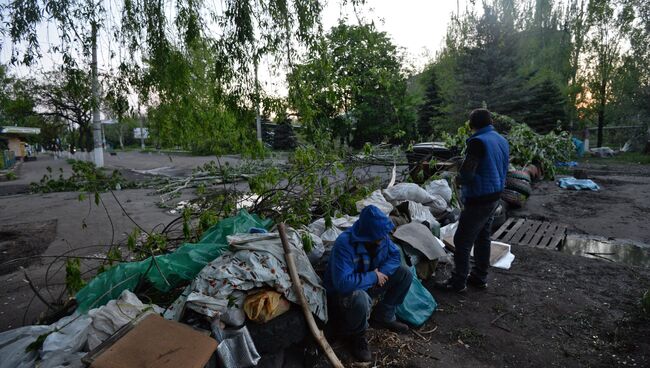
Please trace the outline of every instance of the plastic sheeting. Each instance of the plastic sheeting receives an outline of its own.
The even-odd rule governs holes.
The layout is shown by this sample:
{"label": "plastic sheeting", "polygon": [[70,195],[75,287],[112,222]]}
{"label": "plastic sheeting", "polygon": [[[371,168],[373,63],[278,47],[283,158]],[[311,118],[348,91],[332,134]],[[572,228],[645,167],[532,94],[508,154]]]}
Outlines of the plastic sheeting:
{"label": "plastic sheeting", "polygon": [[37,351],[26,352],[26,348],[32,343],[41,335],[51,331],[51,326],[26,326],[0,333],[0,358],[0,368],[9,368],[34,367],[34,364],[39,355]]}
{"label": "plastic sheeting", "polygon": [[157,256],[155,264],[151,257],[139,262],[130,262],[120,263],[95,277],[82,289],[77,293],[76,298],[79,304],[78,311],[84,313],[92,308],[101,306],[118,297],[125,290],[134,290],[141,278],[145,278],[157,289],[166,293],[183,280],[193,280],[203,267],[223,253],[228,247],[226,237],[231,234],[248,232],[250,228],[266,228],[270,226],[271,220],[263,220],[256,215],[252,215],[242,209],[237,216],[224,219],[209,229],[198,244],[185,243],[173,253]]}
{"label": "plastic sheeting", "polygon": [[[33,367],[40,356],[38,366],[43,368],[66,367],[84,367],[80,360],[85,354],[85,347],[93,348],[105,340],[120,328],[143,312],[151,311],[162,312],[160,308],[154,305],[145,305],[131,292],[125,290],[118,300],[113,300],[108,305],[92,310],[86,315],[75,313],[62,319],[48,326],[28,326],[0,333],[0,368]],[[43,334],[48,334],[43,342],[42,347],[37,351],[26,352],[26,348]]]}
{"label": "plastic sheeting", "polygon": [[598,191],[600,188],[596,183],[589,179],[577,179],[573,177],[566,177],[558,180],[558,185],[562,188],[566,189],[581,190],[587,190]]}
{"label": "plastic sheeting", "polygon": [[396,314],[398,318],[414,326],[418,327],[424,324],[431,316],[437,307],[437,303],[429,291],[427,290],[416,276],[415,267],[411,267],[411,271],[413,276],[412,282],[408,292],[402,304],[397,307]]}
{"label": "plastic sheeting", "polygon": [[[192,283],[192,290],[187,299],[186,307],[210,317],[217,317],[226,311],[229,302],[228,298],[234,291],[246,291],[257,288],[270,287],[282,294],[290,301],[297,303],[298,299],[293,289],[285,261],[283,247],[277,232],[267,234],[241,234],[229,237],[229,241],[232,251],[225,252],[222,256],[209,263],[199,274]],[[294,254],[299,275],[303,284],[303,291],[307,300],[310,310],[323,321],[327,322],[326,293],[319,278],[312,267],[303,249],[300,237],[294,230],[289,230],[288,235],[289,244],[295,249]]]}

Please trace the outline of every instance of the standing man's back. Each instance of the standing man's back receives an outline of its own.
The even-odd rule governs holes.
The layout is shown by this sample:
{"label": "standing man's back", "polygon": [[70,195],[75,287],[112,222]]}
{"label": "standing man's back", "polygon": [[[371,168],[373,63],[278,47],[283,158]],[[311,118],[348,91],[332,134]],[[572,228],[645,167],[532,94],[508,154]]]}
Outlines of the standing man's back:
{"label": "standing man's back", "polygon": [[[494,129],[490,112],[485,109],[475,109],[470,115],[470,124],[473,134],[467,141],[466,155],[459,172],[458,181],[462,186],[462,193],[464,206],[454,240],[456,251],[454,255],[455,267],[451,278],[438,286],[443,289],[459,292],[465,292],[467,283],[480,288],[486,288],[489,263],[491,227],[495,210],[497,207],[504,188],[509,164],[509,146],[507,141]],[[470,252],[473,246],[475,264],[470,273],[469,262]]]}

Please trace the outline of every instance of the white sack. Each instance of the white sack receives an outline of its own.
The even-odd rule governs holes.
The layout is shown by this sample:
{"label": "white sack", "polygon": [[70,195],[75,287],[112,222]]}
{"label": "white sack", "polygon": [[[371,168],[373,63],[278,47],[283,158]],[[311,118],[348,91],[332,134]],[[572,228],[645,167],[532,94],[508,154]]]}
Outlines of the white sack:
{"label": "white sack", "polygon": [[434,180],[426,184],[424,188],[429,194],[434,195],[439,195],[445,200],[447,204],[451,204],[452,195],[452,191],[446,179],[440,179],[438,180]]}
{"label": "white sack", "polygon": [[382,194],[381,190],[377,190],[373,192],[367,197],[363,199],[356,202],[356,208],[359,213],[366,207],[370,205],[373,205],[380,209],[384,214],[388,215],[393,209],[393,205],[386,200]]}
{"label": "white sack", "polygon": [[418,185],[413,183],[400,183],[390,188],[383,190],[383,194],[386,200],[394,204],[405,201],[412,201],[424,204],[434,201],[434,198],[425,190]]}

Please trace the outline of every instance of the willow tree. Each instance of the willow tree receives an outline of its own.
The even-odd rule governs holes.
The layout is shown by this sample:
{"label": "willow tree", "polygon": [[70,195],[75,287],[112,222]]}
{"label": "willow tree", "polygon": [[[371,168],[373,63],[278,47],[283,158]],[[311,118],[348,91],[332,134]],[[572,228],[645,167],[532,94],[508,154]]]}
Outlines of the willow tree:
{"label": "willow tree", "polygon": [[[91,51],[95,30],[119,46],[110,53],[119,66],[108,74],[125,76],[129,80],[131,93],[135,92],[156,118],[155,125],[161,140],[173,141],[177,145],[192,146],[195,141],[203,139],[206,133],[218,132],[221,142],[230,142],[230,149],[237,149],[252,143],[248,120],[250,113],[261,99],[255,72],[260,60],[269,59],[271,65],[283,66],[295,59],[298,46],[310,44],[320,32],[319,17],[322,5],[319,0],[227,0],[218,3],[198,0],[126,0],[118,1],[66,0],[15,0],[2,7],[3,31],[10,36],[12,43],[12,62],[31,65],[41,57],[42,48],[39,42],[38,29],[44,23],[54,24],[58,28],[59,42],[49,50],[60,54],[65,66],[83,65],[87,67]],[[208,144],[210,150],[220,151],[220,147]],[[358,4],[364,0],[350,0]]]}

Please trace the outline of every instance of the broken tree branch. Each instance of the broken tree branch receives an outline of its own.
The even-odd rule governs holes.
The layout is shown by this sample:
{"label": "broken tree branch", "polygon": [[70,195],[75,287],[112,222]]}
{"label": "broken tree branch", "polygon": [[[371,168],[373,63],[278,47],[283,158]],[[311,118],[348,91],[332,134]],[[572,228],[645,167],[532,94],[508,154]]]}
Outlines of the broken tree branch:
{"label": "broken tree branch", "polygon": [[293,254],[287,238],[286,231],[284,223],[278,223],[278,229],[285,254],[285,258],[290,275],[291,280],[306,319],[313,336],[318,342],[332,365],[336,368],[343,368],[342,364],[329,344],[323,333],[318,327],[310,310],[309,310],[306,298],[303,292],[302,284],[297,271]]}

